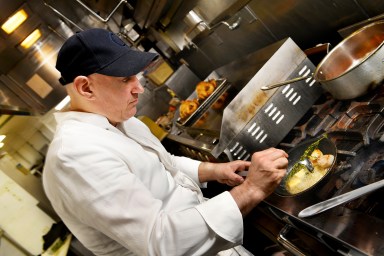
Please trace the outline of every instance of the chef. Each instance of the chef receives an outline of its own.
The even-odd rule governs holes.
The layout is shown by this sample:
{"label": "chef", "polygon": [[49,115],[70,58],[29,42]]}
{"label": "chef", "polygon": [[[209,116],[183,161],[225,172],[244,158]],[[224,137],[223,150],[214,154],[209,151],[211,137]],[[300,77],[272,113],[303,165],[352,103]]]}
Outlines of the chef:
{"label": "chef", "polygon": [[[76,238],[96,255],[252,255],[241,246],[243,237],[243,219],[253,208],[273,191],[284,175],[287,164],[287,155],[284,151],[273,148],[254,153],[251,161],[236,161],[225,163],[209,163],[171,155],[143,123],[134,117],[139,96],[144,90],[135,76],[156,58],[156,54],[134,50],[128,46],[113,33],[103,29],[90,29],[75,34],[66,41],[58,53],[56,67],[61,74],[60,82],[64,85],[71,99],[69,111],[56,113],[57,128],[47,154],[43,175],[44,189],[54,209]],[[215,180],[233,186],[230,191],[226,191],[210,199],[205,199],[200,189],[209,181]],[[246,179],[235,173],[248,168],[248,175]]]}

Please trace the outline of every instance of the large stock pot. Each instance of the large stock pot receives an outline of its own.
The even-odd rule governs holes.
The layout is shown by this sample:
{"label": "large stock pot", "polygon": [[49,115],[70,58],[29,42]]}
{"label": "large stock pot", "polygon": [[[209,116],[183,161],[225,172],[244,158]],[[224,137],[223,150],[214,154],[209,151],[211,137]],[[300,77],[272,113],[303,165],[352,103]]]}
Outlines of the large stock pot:
{"label": "large stock pot", "polygon": [[356,31],[342,41],[326,55],[318,65],[314,73],[308,76],[301,77],[266,87],[262,89],[270,89],[305,79],[312,76],[315,80],[321,84],[324,89],[331,93],[335,99],[342,100],[353,99],[363,95],[376,87],[383,82],[384,78],[384,21],[372,23]]}

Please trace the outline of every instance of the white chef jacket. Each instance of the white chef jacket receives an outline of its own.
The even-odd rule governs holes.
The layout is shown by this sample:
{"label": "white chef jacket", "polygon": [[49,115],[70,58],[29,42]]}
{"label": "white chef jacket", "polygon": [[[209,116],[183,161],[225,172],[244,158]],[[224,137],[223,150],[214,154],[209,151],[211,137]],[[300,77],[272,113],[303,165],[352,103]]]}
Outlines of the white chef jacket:
{"label": "white chef jacket", "polygon": [[[242,244],[243,234],[243,220],[236,203],[229,192],[224,192],[208,200],[204,200],[199,186],[205,185],[198,181],[198,161],[169,154],[144,123],[133,117],[116,127],[112,126],[105,117],[97,114],[78,112],[65,112],[54,114],[58,124],[54,138],[49,148],[43,173],[43,185],[46,193],[56,212],[79,241],[96,255],[215,255],[220,251]],[[220,254],[234,255],[228,250]]]}

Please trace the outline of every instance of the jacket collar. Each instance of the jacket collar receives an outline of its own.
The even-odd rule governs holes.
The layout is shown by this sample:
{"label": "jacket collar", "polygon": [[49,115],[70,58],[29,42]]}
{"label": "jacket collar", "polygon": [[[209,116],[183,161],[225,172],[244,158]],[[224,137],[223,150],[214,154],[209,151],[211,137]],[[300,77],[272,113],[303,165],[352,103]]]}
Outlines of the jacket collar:
{"label": "jacket collar", "polygon": [[66,121],[71,120],[80,122],[84,123],[88,123],[105,129],[109,129],[114,126],[109,123],[108,119],[104,116],[98,114],[92,113],[82,112],[72,111],[69,111],[65,112],[58,112],[54,113],[54,116],[58,124],[59,125],[60,125]]}

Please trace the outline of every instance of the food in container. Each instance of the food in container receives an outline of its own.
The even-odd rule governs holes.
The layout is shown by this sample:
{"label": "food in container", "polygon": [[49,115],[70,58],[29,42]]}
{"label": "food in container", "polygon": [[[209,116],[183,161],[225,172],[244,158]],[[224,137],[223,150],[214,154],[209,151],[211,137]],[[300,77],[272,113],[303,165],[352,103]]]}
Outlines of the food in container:
{"label": "food in container", "polygon": [[[325,134],[320,137],[305,141],[292,148],[288,153],[288,165],[286,174],[274,192],[276,194],[280,196],[297,196],[320,188],[329,177],[332,172],[334,163],[336,162],[337,152],[336,146],[331,140],[327,138],[327,134]],[[301,163],[303,159],[308,159],[312,164],[314,168],[314,172],[310,173]]]}
{"label": "food in container", "polygon": [[210,96],[215,90],[217,86],[216,81],[217,80],[212,79],[208,81],[202,81],[197,84],[195,89],[198,99],[203,100],[204,100]]}
{"label": "food in container", "polygon": [[310,154],[309,158],[314,168],[311,173],[304,165],[298,164],[294,166],[293,173],[287,179],[285,184],[288,192],[292,194],[296,194],[306,190],[311,187],[324,177],[323,176],[327,174],[329,169],[332,165],[334,161],[335,157],[330,154],[324,154],[320,149],[316,149]]}
{"label": "food in container", "polygon": [[185,119],[191,115],[193,113],[194,113],[199,106],[200,105],[198,100],[196,99],[192,99],[194,100],[185,100],[181,102],[180,107],[180,117],[181,119]]}

